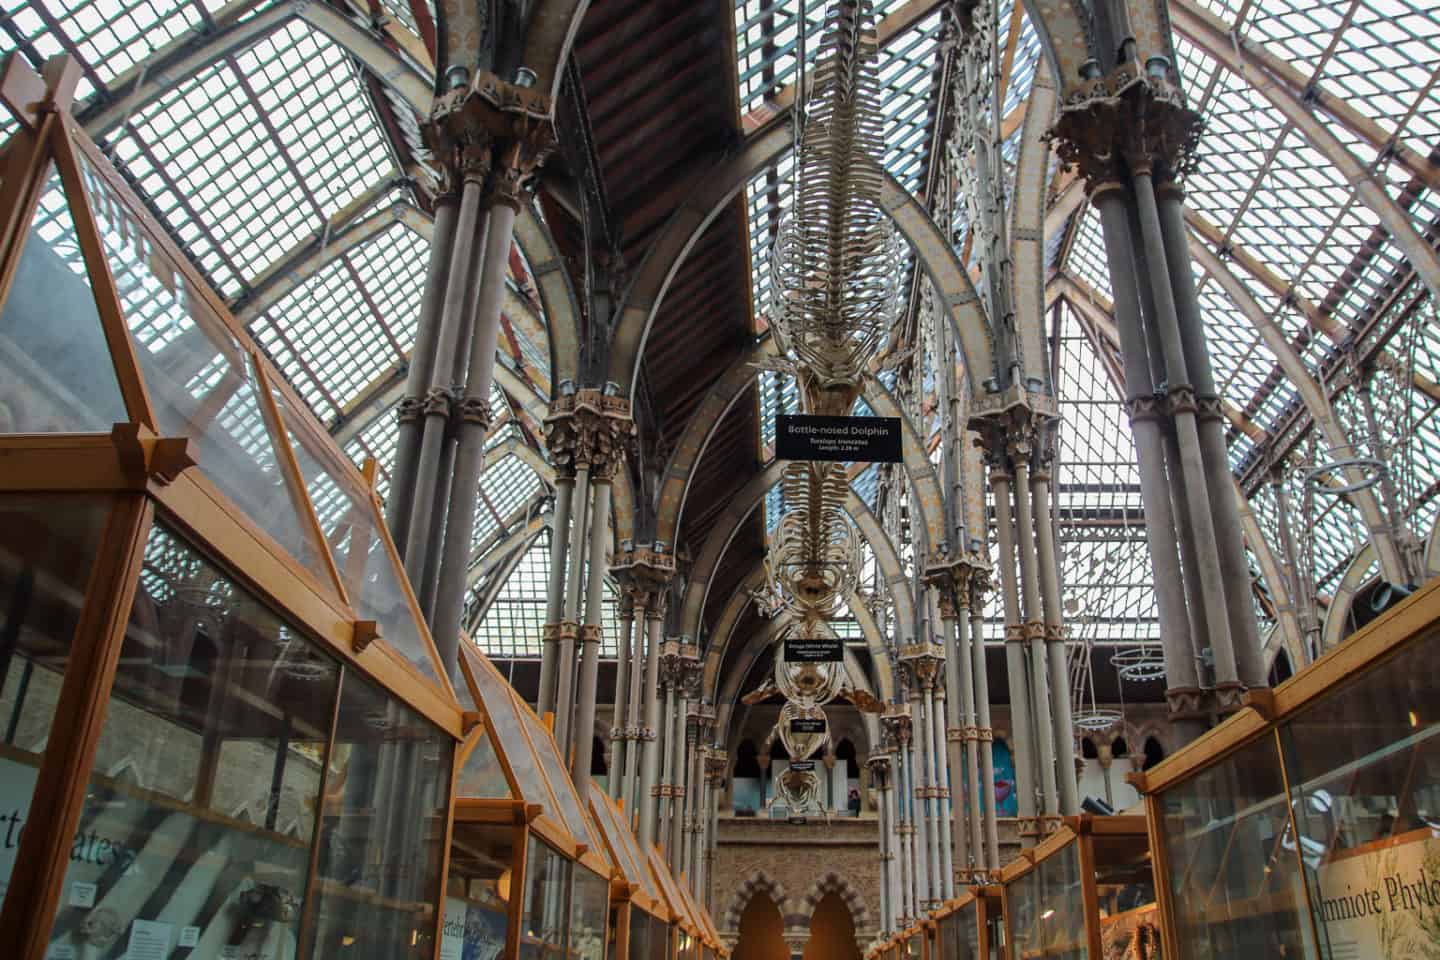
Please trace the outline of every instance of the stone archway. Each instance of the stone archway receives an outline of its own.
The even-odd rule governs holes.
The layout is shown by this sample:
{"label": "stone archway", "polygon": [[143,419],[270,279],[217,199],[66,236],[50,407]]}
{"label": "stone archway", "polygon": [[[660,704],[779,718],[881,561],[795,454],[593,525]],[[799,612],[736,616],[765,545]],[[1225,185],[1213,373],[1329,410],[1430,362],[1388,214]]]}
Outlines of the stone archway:
{"label": "stone archway", "polygon": [[857,919],[853,911],[858,898],[854,898],[854,903],[836,890],[823,895],[814,906],[811,915],[808,939],[802,956],[804,960],[861,960]]}
{"label": "stone archway", "polygon": [[738,916],[736,927],[738,932],[732,955],[733,960],[789,960],[790,951],[785,938],[785,919],[778,905],[767,890],[759,889],[752,892]]}
{"label": "stone archway", "polygon": [[757,895],[764,894],[776,908],[783,921],[789,902],[789,897],[783,885],[763,870],[757,870],[748,877],[735,891],[721,919],[721,929],[727,931],[739,931],[742,917],[751,902]]}

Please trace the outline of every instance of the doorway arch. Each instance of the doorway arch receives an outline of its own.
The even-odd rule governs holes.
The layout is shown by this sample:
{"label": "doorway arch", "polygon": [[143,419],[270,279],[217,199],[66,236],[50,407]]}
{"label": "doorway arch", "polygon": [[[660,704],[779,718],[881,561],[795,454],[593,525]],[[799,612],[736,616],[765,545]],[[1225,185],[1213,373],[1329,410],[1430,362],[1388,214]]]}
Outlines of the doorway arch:
{"label": "doorway arch", "polygon": [[738,937],[732,956],[733,960],[789,960],[789,950],[783,937],[784,929],[784,919],[778,906],[767,890],[759,889],[751,895],[740,916]]}
{"label": "doorway arch", "polygon": [[849,905],[838,891],[830,890],[815,905],[810,922],[810,936],[803,953],[803,960],[861,960],[862,955],[857,942],[856,924]]}

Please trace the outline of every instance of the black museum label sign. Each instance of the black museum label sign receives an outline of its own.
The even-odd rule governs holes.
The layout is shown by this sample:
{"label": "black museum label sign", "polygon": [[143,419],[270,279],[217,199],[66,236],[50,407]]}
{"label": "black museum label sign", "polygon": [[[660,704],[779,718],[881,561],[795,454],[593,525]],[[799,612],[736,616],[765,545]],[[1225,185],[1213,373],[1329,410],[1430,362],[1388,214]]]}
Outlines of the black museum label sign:
{"label": "black museum label sign", "polygon": [[826,720],[821,717],[797,717],[790,720],[789,726],[791,734],[822,734],[826,732]]}
{"label": "black museum label sign", "polygon": [[834,663],[843,662],[843,642],[839,637],[823,638],[787,638],[785,642],[784,659],[791,663]]}
{"label": "black museum label sign", "polygon": [[778,414],[777,419],[776,457],[781,460],[860,462],[900,462],[902,458],[901,422],[899,418],[879,417],[838,417]]}

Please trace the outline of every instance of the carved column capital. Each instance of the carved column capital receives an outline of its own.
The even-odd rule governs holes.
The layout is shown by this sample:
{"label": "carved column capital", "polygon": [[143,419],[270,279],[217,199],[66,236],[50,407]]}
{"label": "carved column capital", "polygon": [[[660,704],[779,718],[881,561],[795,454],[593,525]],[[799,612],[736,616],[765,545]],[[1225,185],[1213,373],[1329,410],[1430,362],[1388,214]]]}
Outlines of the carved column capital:
{"label": "carved column capital", "polygon": [[1168,69],[1142,70],[1142,66],[1134,61],[1121,64],[1108,76],[1095,76],[1079,87],[1062,105],[1059,119],[1046,136],[1054,142],[1063,166],[1078,170],[1092,196],[1122,183],[1125,173],[1151,175],[1161,184],[1179,181],[1193,168],[1204,120],[1188,107],[1180,90],[1171,81]]}
{"label": "carved column capital", "polygon": [[488,183],[488,202],[506,204],[519,212],[536,174],[556,144],[549,96],[539,90],[508,83],[489,71],[477,70],[471,81],[436,97],[421,134],[439,169],[442,190],[454,189],[461,181]]}
{"label": "carved column capital", "polygon": [[628,401],[622,398],[605,396],[600,390],[586,389],[556,398],[544,422],[547,448],[557,469],[571,473],[583,465],[596,480],[609,481],[624,458],[625,450],[636,429],[630,415]]}

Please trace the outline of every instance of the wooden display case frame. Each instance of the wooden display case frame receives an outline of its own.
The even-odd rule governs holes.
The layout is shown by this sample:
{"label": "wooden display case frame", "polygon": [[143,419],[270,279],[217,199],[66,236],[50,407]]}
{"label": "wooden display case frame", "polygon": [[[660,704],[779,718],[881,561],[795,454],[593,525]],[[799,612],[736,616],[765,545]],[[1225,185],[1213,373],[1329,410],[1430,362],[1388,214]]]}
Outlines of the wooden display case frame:
{"label": "wooden display case frame", "polygon": [[[1169,859],[1163,833],[1162,794],[1210,769],[1241,750],[1270,737],[1288,797],[1291,790],[1284,762],[1284,747],[1279,731],[1287,720],[1359,677],[1377,668],[1429,634],[1440,620],[1440,579],[1427,584],[1275,689],[1261,689],[1247,692],[1243,708],[1148,771],[1130,773],[1127,779],[1144,797],[1163,940],[1176,943],[1174,895],[1170,887]],[[1305,916],[1301,922],[1309,925],[1313,944],[1321,942],[1316,928],[1310,883],[1301,883]],[[1287,803],[1290,830],[1299,836],[1292,803]]]}
{"label": "wooden display case frame", "polygon": [[[932,945],[939,950],[938,956],[945,957],[947,949],[943,924],[948,919],[965,911],[973,913],[977,926],[980,955],[986,960],[990,957],[991,947],[988,921],[991,916],[1003,917],[1002,887],[992,884],[967,888],[960,896],[948,902],[929,916],[925,923],[933,924]],[[937,953],[931,953],[930,957],[936,957]]]}
{"label": "wooden display case frame", "polygon": [[1150,842],[1146,816],[1135,815],[1095,816],[1087,814],[1062,818],[1060,827],[1034,847],[1021,851],[1021,855],[1000,871],[1003,915],[1006,934],[1006,953],[1008,960],[1023,960],[1014,953],[1015,936],[1011,907],[1011,891],[1015,882],[1033,872],[1047,860],[1074,845],[1078,848],[1082,906],[1088,955],[1097,960],[1102,957],[1102,919],[1100,915],[1096,870],[1106,865],[1097,861],[1095,837],[1123,837]]}
{"label": "wooden display case frame", "polygon": [[[464,730],[462,712],[402,569],[397,580],[437,676],[429,678],[355,613],[318,521],[284,428],[330,449],[334,443],[298,397],[73,118],[71,111],[80,68],[70,57],[54,57],[38,75],[19,56],[10,55],[0,71],[0,99],[20,124],[0,153],[0,306],[9,295],[51,165],[58,172],[127,420],[104,432],[0,435],[0,494],[84,493],[109,503],[110,511],[90,576],[11,881],[0,917],[0,941],[14,960],[44,960],[137,586],[147,537],[157,516],[176,529],[193,548],[206,555],[346,669],[356,669],[460,745]],[[259,414],[276,452],[277,467],[296,502],[305,536],[318,545],[319,575],[299,562],[211,481],[188,438],[158,436],[155,410],[126,321],[124,306],[107,258],[82,166],[127,202],[126,214],[137,217],[147,238],[183,276],[186,291],[201,300],[196,326],[217,322],[256,375]],[[333,459],[354,474],[349,479],[368,492],[377,535],[392,565],[400,569],[373,487],[373,464],[360,472],[335,448]],[[317,884],[316,860],[323,830],[318,822],[311,843],[299,954],[306,957]],[[295,414],[281,423],[272,390],[281,394]],[[435,909],[434,956],[439,957],[441,910]],[[448,862],[448,841],[441,866],[441,891]]]}

